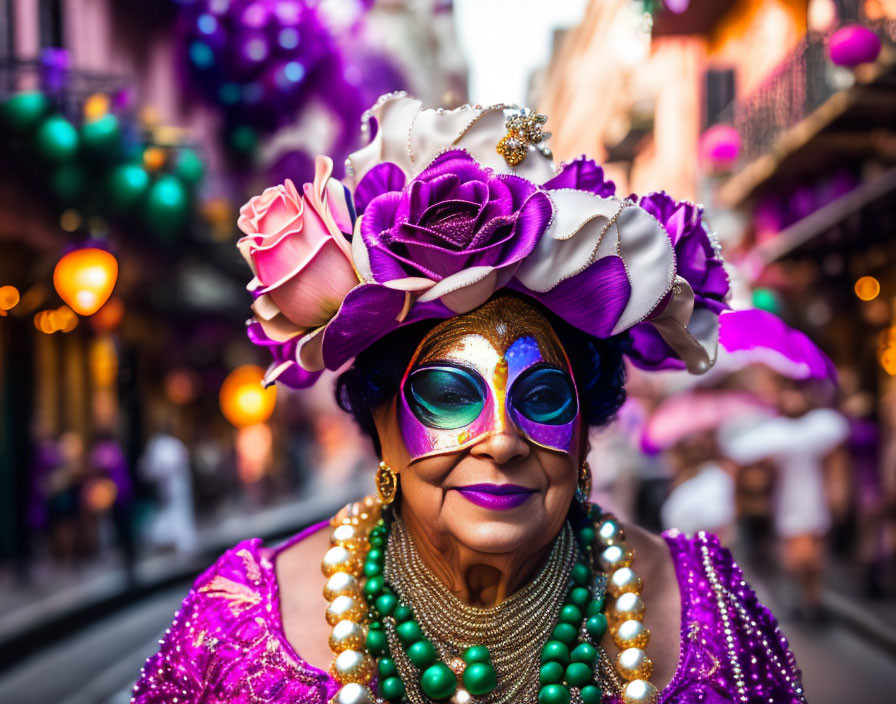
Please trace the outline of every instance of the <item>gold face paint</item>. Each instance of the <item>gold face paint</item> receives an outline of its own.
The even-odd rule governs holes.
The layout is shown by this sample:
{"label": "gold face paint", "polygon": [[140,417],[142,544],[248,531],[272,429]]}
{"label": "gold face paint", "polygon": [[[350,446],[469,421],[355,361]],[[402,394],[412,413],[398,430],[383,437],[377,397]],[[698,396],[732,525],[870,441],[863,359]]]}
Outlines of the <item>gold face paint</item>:
{"label": "gold face paint", "polygon": [[569,363],[558,339],[549,322],[537,308],[521,299],[505,296],[490,301],[474,311],[446,321],[432,330],[420,344],[402,382],[399,407],[399,420],[404,440],[412,459],[461,450],[491,435],[516,429],[536,444],[570,454],[579,418],[577,397]]}

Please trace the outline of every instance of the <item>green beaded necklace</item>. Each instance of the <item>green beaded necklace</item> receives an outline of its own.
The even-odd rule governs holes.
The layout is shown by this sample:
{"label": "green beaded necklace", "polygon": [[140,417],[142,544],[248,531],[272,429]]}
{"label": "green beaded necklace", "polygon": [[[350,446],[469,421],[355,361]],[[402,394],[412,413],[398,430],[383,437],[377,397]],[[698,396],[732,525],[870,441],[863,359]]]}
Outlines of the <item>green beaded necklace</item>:
{"label": "green beaded necklace", "polygon": [[[593,548],[595,533],[594,526],[603,514],[595,505],[587,508],[588,522],[576,532],[579,545],[586,559],[575,563],[570,573],[570,586],[556,625],[541,652],[539,704],[570,704],[573,689],[577,689],[583,704],[600,704],[604,695],[594,676],[594,670],[599,654],[596,647],[606,632],[604,577],[595,578]],[[385,549],[389,533],[389,525],[381,518],[369,533],[369,548],[364,560],[363,572],[367,579],[363,591],[371,607],[365,647],[377,660],[378,695],[389,702],[400,702],[407,692],[391,653],[384,626],[385,619],[394,619],[396,634],[408,659],[419,670],[419,687],[425,696],[436,701],[447,700],[458,691],[458,673],[438,659],[435,647],[425,636],[410,607],[402,602],[384,579]],[[497,677],[487,646],[476,645],[466,648],[462,655],[464,665],[461,677],[463,688],[473,696],[487,695],[497,687]]]}

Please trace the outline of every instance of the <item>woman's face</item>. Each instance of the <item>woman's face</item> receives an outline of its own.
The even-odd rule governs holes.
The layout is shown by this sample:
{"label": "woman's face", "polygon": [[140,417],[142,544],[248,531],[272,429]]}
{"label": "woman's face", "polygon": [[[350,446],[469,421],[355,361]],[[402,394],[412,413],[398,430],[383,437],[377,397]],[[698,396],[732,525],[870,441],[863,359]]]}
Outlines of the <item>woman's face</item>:
{"label": "woman's face", "polygon": [[517,298],[498,298],[468,314],[446,321],[429,333],[416,350],[393,403],[375,413],[385,462],[400,474],[402,515],[425,527],[437,548],[452,538],[472,550],[489,553],[536,551],[552,540],[564,522],[577,485],[578,470],[583,454],[583,430],[577,395],[568,360],[550,324],[537,309]]}

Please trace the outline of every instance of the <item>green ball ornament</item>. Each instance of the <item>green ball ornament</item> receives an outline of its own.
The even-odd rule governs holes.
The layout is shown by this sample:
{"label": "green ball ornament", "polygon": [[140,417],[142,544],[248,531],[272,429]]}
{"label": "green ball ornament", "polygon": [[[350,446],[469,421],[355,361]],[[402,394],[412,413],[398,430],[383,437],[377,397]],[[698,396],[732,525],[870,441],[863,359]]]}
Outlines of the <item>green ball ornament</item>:
{"label": "green ball ornament", "polygon": [[468,665],[475,663],[488,663],[491,661],[490,654],[486,646],[478,645],[467,647],[462,656],[465,663]]}
{"label": "green ball ornament", "polygon": [[382,550],[377,548],[373,548],[368,551],[366,558],[366,562],[372,562],[378,564],[383,564],[384,560],[384,554]]}
{"label": "green ball ornament", "polygon": [[571,699],[569,689],[559,684],[552,684],[541,688],[538,695],[539,704],[569,704]]}
{"label": "green ball ornament", "polygon": [[365,562],[363,570],[365,576],[369,578],[381,575],[383,571],[383,566],[375,562],[369,560]]}
{"label": "green ball ornament", "polygon": [[582,610],[573,604],[565,604],[561,609],[559,617],[559,621],[572,624],[578,624],[582,619]]}
{"label": "green ball ornament", "polygon": [[170,175],[163,175],[151,185],[147,194],[145,205],[145,211],[146,219],[152,230],[163,236],[170,236],[183,228],[187,220],[189,209],[189,199],[187,191],[182,183],[177,177]]}
{"label": "green ball ornament", "polygon": [[596,662],[598,654],[596,649],[588,643],[580,643],[571,653],[571,660],[574,662],[578,662],[592,665]]}
{"label": "green ball ornament", "polygon": [[368,578],[364,586],[363,591],[364,595],[370,600],[373,599],[382,592],[385,585],[384,578],[379,575]]}
{"label": "green ball ornament", "polygon": [[84,168],[77,164],[69,163],[57,167],[50,176],[50,187],[62,205],[69,207],[79,205],[84,197],[88,180],[87,174]]}
{"label": "green ball ornament", "polygon": [[182,149],[178,154],[175,165],[175,173],[183,181],[191,186],[197,185],[204,177],[204,165],[198,154],[193,149]]}
{"label": "green ball ornament", "polygon": [[588,604],[586,608],[586,616],[589,617],[603,613],[605,604],[605,596],[600,596],[602,597],[592,599]]}
{"label": "green ball ornament", "polygon": [[547,662],[554,661],[559,662],[565,665],[570,662],[570,658],[569,649],[566,644],[555,640],[549,640],[544,644],[540,657],[542,662]]}
{"label": "green ball ornament", "polygon": [[258,136],[254,129],[247,125],[242,125],[231,130],[228,137],[228,141],[231,147],[237,152],[246,155],[250,154],[255,151],[258,145]]}
{"label": "green ball ornament", "polygon": [[369,544],[373,547],[381,548],[385,546],[385,538],[381,535],[371,535],[369,539]]}
{"label": "green ball ornament", "polygon": [[570,591],[568,599],[569,603],[573,604],[579,608],[582,609],[586,608],[588,602],[591,596],[589,590],[583,587],[576,587]]}
{"label": "green ball ornament", "polygon": [[377,668],[380,678],[383,679],[393,676],[397,673],[397,667],[393,659],[389,658],[380,658],[377,663]]}
{"label": "green ball ornament", "polygon": [[600,687],[592,684],[584,686],[580,690],[580,694],[583,704],[601,704],[603,693]]}
{"label": "green ball ornament", "polygon": [[551,639],[559,641],[571,647],[578,637],[578,630],[574,625],[567,623],[558,623],[551,634]]}
{"label": "green ball ornament", "polygon": [[385,650],[387,643],[386,634],[381,630],[372,629],[368,631],[365,644],[367,649],[372,655],[377,656],[381,654]]}
{"label": "green ball ornament", "polygon": [[112,209],[118,212],[124,212],[136,206],[148,189],[150,181],[150,176],[142,167],[136,164],[131,163],[118,165],[108,174],[107,183]]}
{"label": "green ball ornament", "polygon": [[586,586],[590,579],[590,571],[587,565],[583,563],[575,563],[571,571],[571,577],[574,583],[578,586]]}
{"label": "green ball ornament", "polygon": [[495,669],[490,663],[477,662],[466,667],[463,673],[463,680],[465,688],[474,696],[481,696],[489,693],[495,689],[497,685],[497,675]]}
{"label": "green ball ornament", "polygon": [[437,658],[437,654],[431,641],[424,638],[413,643],[406,651],[408,657],[414,665],[421,669],[427,668],[435,662]]}
{"label": "green ball ornament", "polygon": [[400,678],[394,676],[386,678],[380,682],[379,687],[380,693],[382,697],[390,701],[399,701],[405,694],[405,687]]}
{"label": "green ball ornament", "polygon": [[446,699],[454,694],[457,688],[457,678],[455,674],[448,666],[443,663],[436,663],[425,670],[422,675],[420,681],[420,685],[423,692],[426,696],[432,699]]}
{"label": "green ball ornament", "polygon": [[30,91],[16,94],[4,100],[0,105],[0,116],[5,124],[15,133],[22,134],[30,131],[36,127],[49,109],[49,101],[44,94],[36,91]]}
{"label": "green ball ornament", "polygon": [[579,530],[578,534],[582,545],[586,548],[592,548],[594,544],[596,536],[594,528],[589,526],[587,526]]}
{"label": "green ball ornament", "polygon": [[99,118],[85,123],[81,128],[81,140],[86,151],[94,157],[112,158],[120,152],[122,145],[120,128],[118,120],[113,114],[107,114]]}
{"label": "green ball ornament", "polygon": [[539,679],[540,685],[555,684],[561,682],[565,673],[565,668],[560,662],[552,661],[542,665],[539,672]]}
{"label": "green ball ornament", "polygon": [[588,683],[592,680],[593,676],[592,667],[582,662],[573,662],[567,666],[565,673],[565,681],[568,686],[579,687]]}
{"label": "green ball ornament", "polygon": [[596,641],[600,641],[606,632],[607,628],[607,622],[606,617],[602,614],[598,614],[590,617],[586,622],[586,629],[590,636]]}
{"label": "green ball ornament", "polygon": [[392,614],[397,623],[402,623],[411,619],[413,615],[411,608],[403,604],[398,604]]}
{"label": "green ball ornament", "polygon": [[754,307],[763,310],[776,314],[780,314],[780,301],[776,292],[767,288],[759,287],[753,290],[751,298]]}
{"label": "green ball ornament", "polygon": [[60,115],[54,115],[43,121],[39,126],[35,135],[35,148],[41,157],[49,161],[59,163],[72,159],[76,155],[79,144],[78,132],[70,122]]}
{"label": "green ball ornament", "polygon": [[387,593],[378,597],[374,603],[376,609],[380,615],[384,617],[390,614],[397,604],[397,599],[394,594]]}
{"label": "green ball ornament", "polygon": [[399,624],[396,628],[396,632],[400,640],[405,644],[413,643],[425,637],[418,623],[412,619]]}

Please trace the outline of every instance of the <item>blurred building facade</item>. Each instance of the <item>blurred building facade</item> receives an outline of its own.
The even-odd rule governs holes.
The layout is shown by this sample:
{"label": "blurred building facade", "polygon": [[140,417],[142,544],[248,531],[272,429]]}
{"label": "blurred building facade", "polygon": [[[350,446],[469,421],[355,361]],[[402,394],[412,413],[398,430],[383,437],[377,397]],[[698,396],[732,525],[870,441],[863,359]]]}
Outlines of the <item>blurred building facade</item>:
{"label": "blurred building facade", "polygon": [[[892,379],[896,368],[893,323],[896,283],[893,273],[896,221],[894,166],[896,4],[875,0],[693,0],[677,13],[662,8],[652,17],[643,14],[644,3],[612,0],[591,3],[582,24],[563,37],[535,99],[555,131],[552,146],[558,159],[571,159],[583,153],[596,154],[622,195],[665,189],[674,197],[703,203],[730,259],[747,278],[738,287],[744,302],[771,308],[820,343],[840,369],[844,394],[864,394],[871,414],[892,431]],[[831,47],[845,38],[867,42],[871,60],[851,61],[833,57]],[[882,47],[874,54],[874,36]]]}

